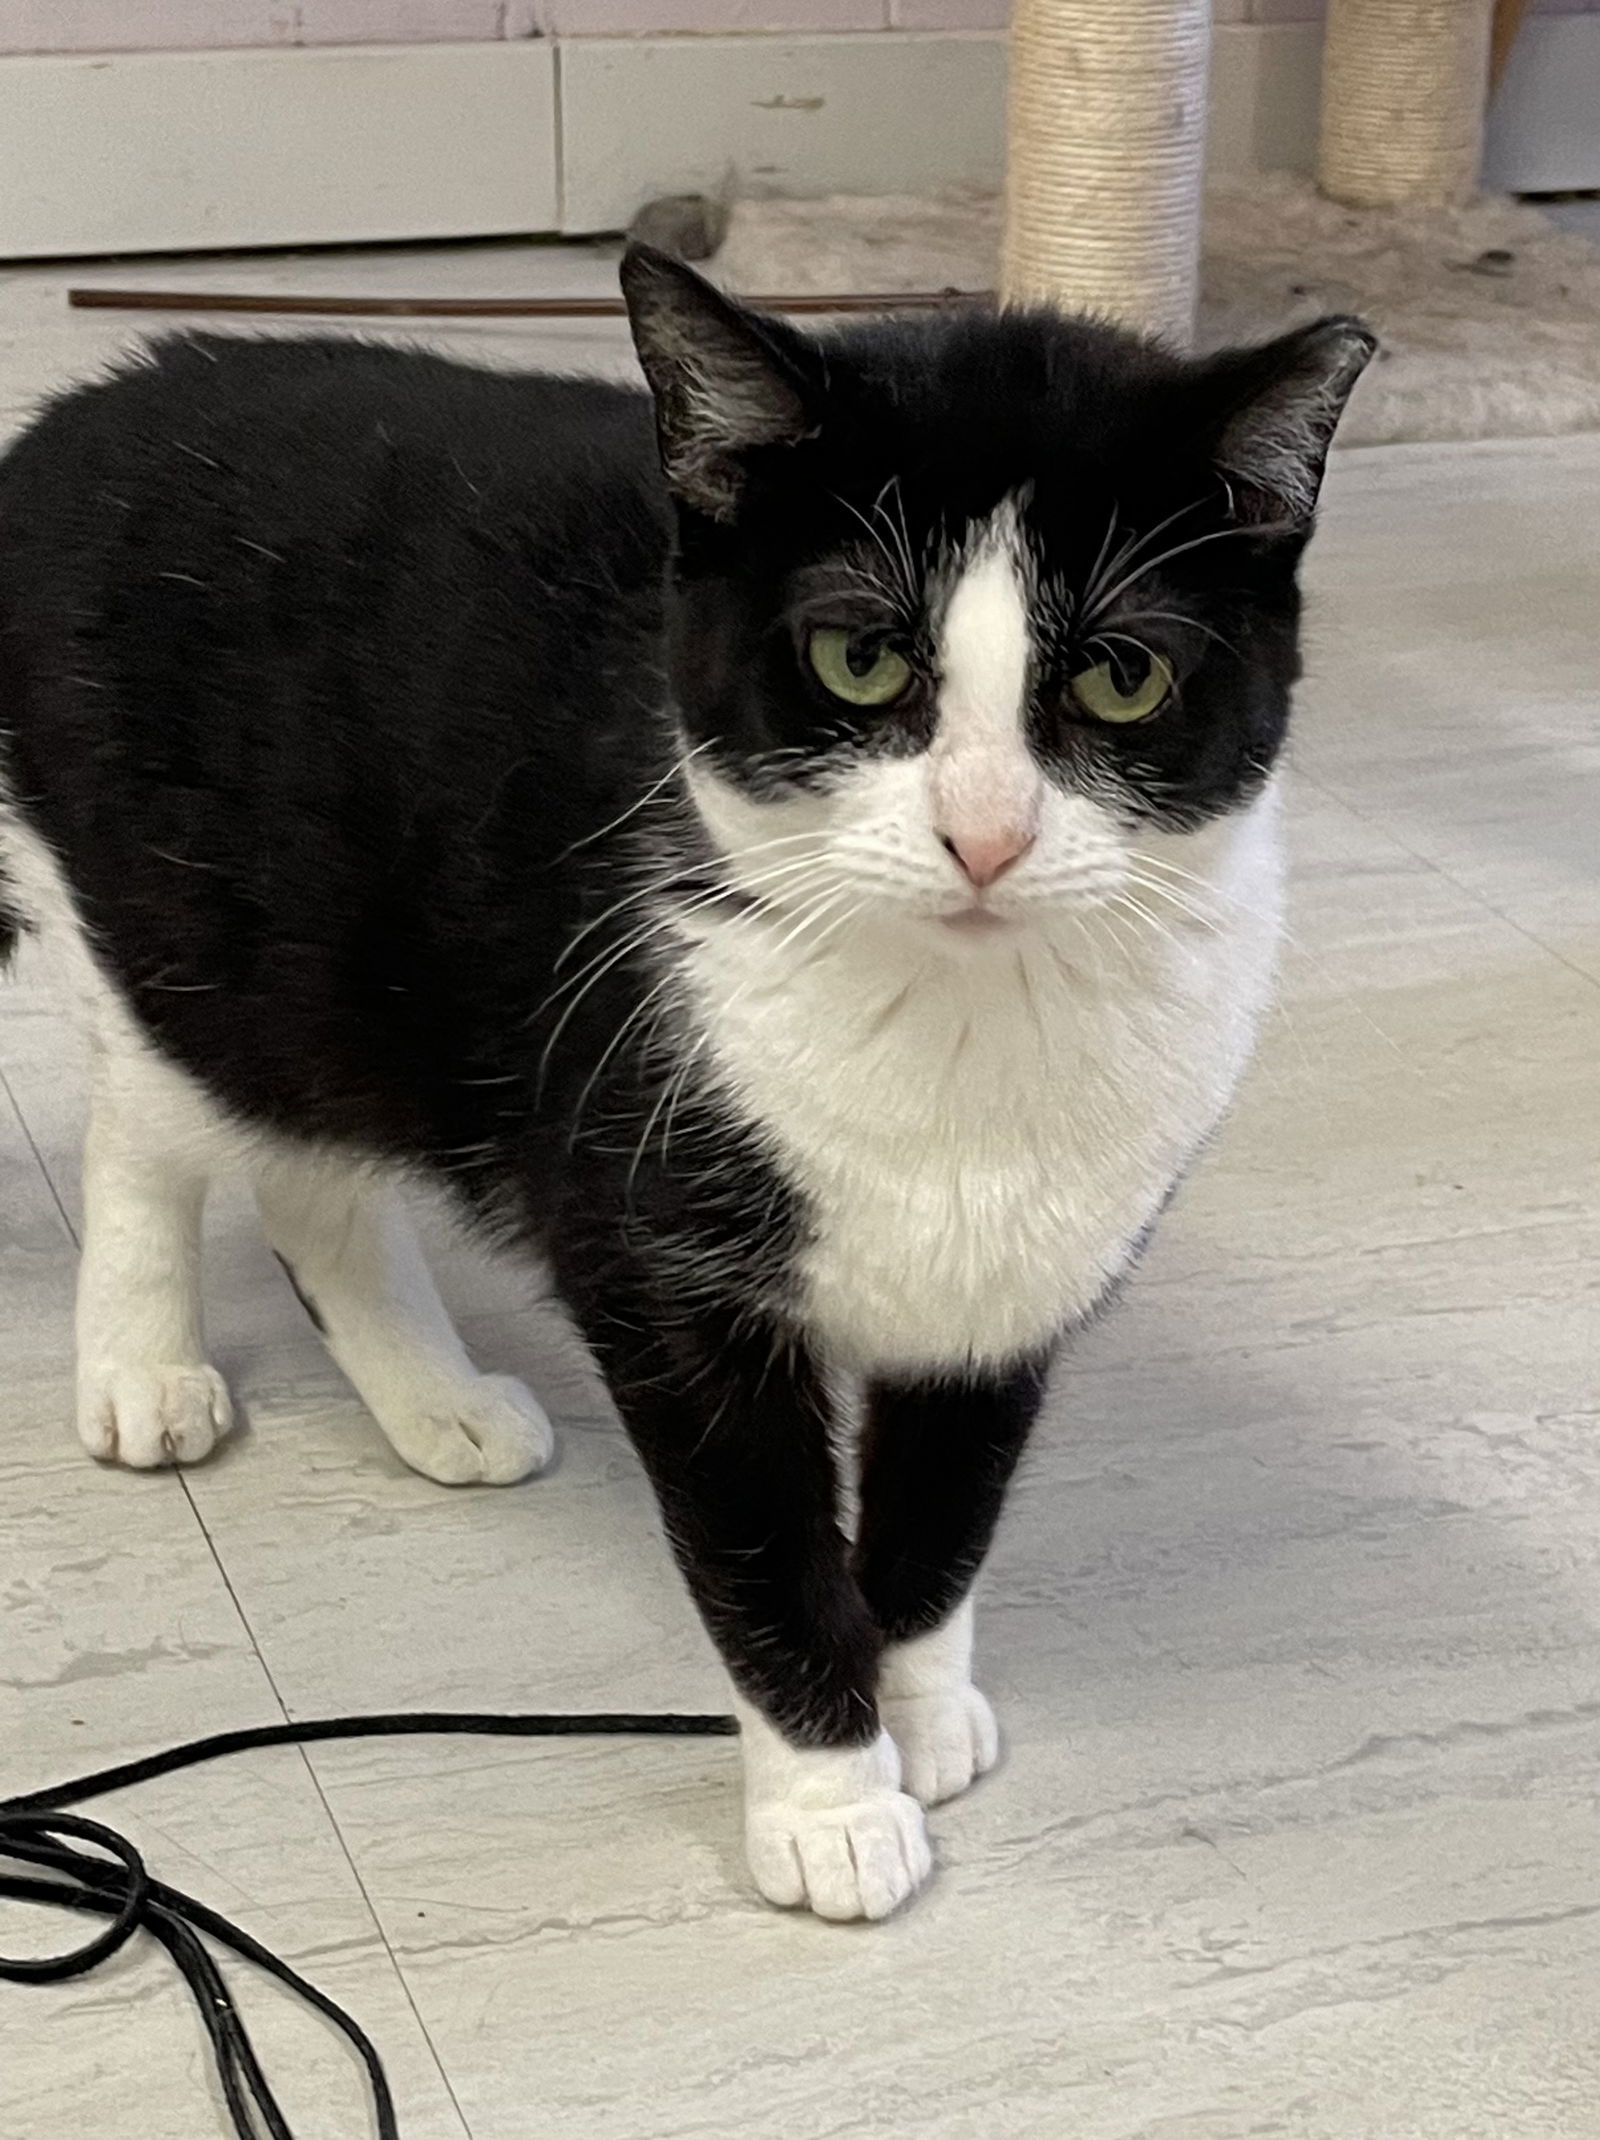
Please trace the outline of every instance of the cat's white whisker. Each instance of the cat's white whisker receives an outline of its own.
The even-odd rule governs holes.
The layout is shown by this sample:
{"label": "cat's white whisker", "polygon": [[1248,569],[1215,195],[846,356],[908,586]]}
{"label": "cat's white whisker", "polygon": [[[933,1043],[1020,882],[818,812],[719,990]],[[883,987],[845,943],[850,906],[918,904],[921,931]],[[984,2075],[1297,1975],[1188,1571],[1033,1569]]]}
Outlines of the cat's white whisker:
{"label": "cat's white whisker", "polygon": [[1100,646],[1109,647],[1116,644],[1122,644],[1130,646],[1143,655],[1151,669],[1156,666],[1157,656],[1147,643],[1131,634],[1099,627],[1091,636],[1084,641],[1085,650]]}
{"label": "cat's white whisker", "polygon": [[1093,616],[1104,605],[1101,599],[1105,583],[1119,572],[1134,564],[1142,552],[1179,521],[1198,509],[1202,501],[1195,499],[1181,506],[1146,531],[1133,531],[1109,561],[1099,559],[1086,584],[1082,600],[1083,614]]}
{"label": "cat's white whisker", "polygon": [[[575,1139],[589,1100],[605,1071],[629,1037],[640,1029],[648,1013],[681,986],[681,976],[672,967],[647,992],[625,1018],[601,1054],[573,1106],[570,1142]],[[720,887],[696,901],[672,904],[657,917],[656,926],[634,936],[623,951],[638,951],[654,934],[670,935],[697,912],[726,896],[726,888]],[[788,878],[790,872],[814,866],[805,860],[777,865],[764,875],[766,880]],[[786,890],[804,895],[808,888],[803,878],[797,883],[786,883]],[[832,890],[824,885],[824,906],[832,899]],[[560,1027],[550,1044],[553,1049]],[[764,881],[759,875],[753,882]]]}
{"label": "cat's white whisker", "polygon": [[1229,925],[1229,913],[1222,903],[1207,905],[1189,888],[1147,874],[1135,864],[1130,866],[1126,882],[1132,887],[1162,901],[1198,924],[1213,930]]}
{"label": "cat's white whisker", "polygon": [[1083,584],[1083,589],[1075,598],[1076,605],[1081,606],[1091,600],[1105,570],[1118,524],[1120,512],[1119,502],[1114,499],[1109,512],[1105,531],[1099,548]]}
{"label": "cat's white whisker", "polygon": [[1237,643],[1191,613],[1163,610],[1140,610],[1131,612],[1122,612],[1120,621],[1131,624],[1150,622],[1167,622],[1179,626],[1181,630],[1195,632],[1219,645],[1234,659],[1242,662],[1247,658]]}
{"label": "cat's white whisker", "polygon": [[720,862],[733,864],[777,847],[815,841],[815,833],[796,833],[777,836],[709,858],[694,857],[674,864],[665,874],[655,874],[642,879],[619,899],[577,930],[554,962],[554,972],[566,966],[577,947],[608,921],[631,905],[665,892],[675,885],[703,877]]}
{"label": "cat's white whisker", "polygon": [[817,867],[812,857],[797,857],[760,872],[740,886],[717,882],[688,900],[671,901],[654,909],[642,926],[614,945],[610,945],[548,995],[526,1022],[533,1024],[565,994],[574,991],[560,1021],[550,1036],[540,1062],[541,1077],[562,1034],[577,1007],[600,981],[655,937],[668,935],[684,918],[774,882],[804,881],[804,873]]}
{"label": "cat's white whisker", "polygon": [[1152,572],[1184,555],[1215,542],[1245,535],[1258,535],[1265,531],[1254,525],[1239,527],[1230,526],[1211,531],[1174,546],[1140,563],[1107,591],[1100,596],[1090,617],[1090,621],[1111,607],[1126,591]]}
{"label": "cat's white whisker", "polygon": [[662,796],[665,791],[684,776],[693,761],[712,749],[712,741],[708,739],[677,758],[645,792],[604,825],[573,842],[555,858],[558,865],[567,861],[574,855],[600,843]]}

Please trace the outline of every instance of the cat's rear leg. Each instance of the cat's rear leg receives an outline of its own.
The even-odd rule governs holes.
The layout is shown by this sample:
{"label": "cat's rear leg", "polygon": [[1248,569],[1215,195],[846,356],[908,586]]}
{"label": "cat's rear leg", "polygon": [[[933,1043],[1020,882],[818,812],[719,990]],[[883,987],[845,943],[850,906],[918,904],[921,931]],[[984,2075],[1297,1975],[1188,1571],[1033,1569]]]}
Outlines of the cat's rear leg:
{"label": "cat's rear leg", "polygon": [[468,1356],[435,1287],[411,1223],[393,1189],[339,1160],[283,1157],[258,1174],[257,1195],[269,1241],[342,1370],[356,1388],[399,1456],[414,1470],[447,1484],[510,1484],[544,1468],[554,1451],[550,1421],[524,1385],[506,1376],[479,1374]]}
{"label": "cat's rear leg", "polygon": [[83,1169],[84,1233],[77,1296],[77,1413],[80,1436],[93,1456],[143,1469],[204,1459],[233,1422],[232,1407],[224,1381],[204,1356],[201,1316],[200,1231],[207,1176],[196,1145],[186,1139],[170,1102],[185,1100],[174,1074],[138,1051],[97,1053]]}

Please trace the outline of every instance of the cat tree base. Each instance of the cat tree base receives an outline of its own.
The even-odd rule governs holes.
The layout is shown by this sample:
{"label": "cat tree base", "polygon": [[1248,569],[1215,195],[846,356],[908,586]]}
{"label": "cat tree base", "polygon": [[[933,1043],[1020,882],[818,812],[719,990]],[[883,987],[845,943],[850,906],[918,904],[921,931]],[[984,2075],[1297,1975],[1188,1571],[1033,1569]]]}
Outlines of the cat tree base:
{"label": "cat tree base", "polygon": [[1330,0],[1324,54],[1318,185],[1330,198],[1359,207],[1459,205],[1475,190],[1481,160],[1494,0]]}

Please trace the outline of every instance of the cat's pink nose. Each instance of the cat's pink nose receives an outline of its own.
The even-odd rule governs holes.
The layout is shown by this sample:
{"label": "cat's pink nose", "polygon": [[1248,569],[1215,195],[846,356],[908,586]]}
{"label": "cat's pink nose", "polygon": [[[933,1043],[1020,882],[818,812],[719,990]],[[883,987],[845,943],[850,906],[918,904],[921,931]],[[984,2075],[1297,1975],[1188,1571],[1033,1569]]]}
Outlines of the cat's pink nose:
{"label": "cat's pink nose", "polygon": [[940,835],[942,843],[971,884],[978,889],[987,888],[1024,857],[1034,844],[1036,833],[1023,825],[1002,826],[982,832]]}

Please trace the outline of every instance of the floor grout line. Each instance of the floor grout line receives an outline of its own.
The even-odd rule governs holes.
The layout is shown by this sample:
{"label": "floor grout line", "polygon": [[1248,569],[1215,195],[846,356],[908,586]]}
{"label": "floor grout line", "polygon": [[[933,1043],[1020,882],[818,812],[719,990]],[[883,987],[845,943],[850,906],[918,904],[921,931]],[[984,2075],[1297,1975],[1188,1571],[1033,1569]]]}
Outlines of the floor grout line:
{"label": "floor grout line", "polygon": [[[471,2129],[438,2047],[416,2003],[414,1992],[396,1953],[380,1913],[352,1853],[351,1848],[306,1746],[295,1747],[372,1925],[467,2140],[471,2140]],[[218,1545],[194,1497],[187,1476],[179,1472],[180,1481],[216,1567],[285,1724],[296,1722],[265,1654],[246,1608],[227,1568]]]}
{"label": "floor grout line", "polygon": [[38,1166],[46,1188],[59,1214],[68,1237],[75,1249],[81,1247],[78,1235],[51,1173],[5,1071],[0,1067],[0,1089],[3,1089],[19,1128]]}
{"label": "floor grout line", "polygon": [[1482,913],[1504,924],[1507,928],[1593,988],[1600,990],[1600,978],[1576,963],[1482,893],[1460,879],[1451,869],[1414,846],[1390,825],[1317,776],[1297,767],[1293,777],[1395,845],[1401,852],[1450,885]]}

